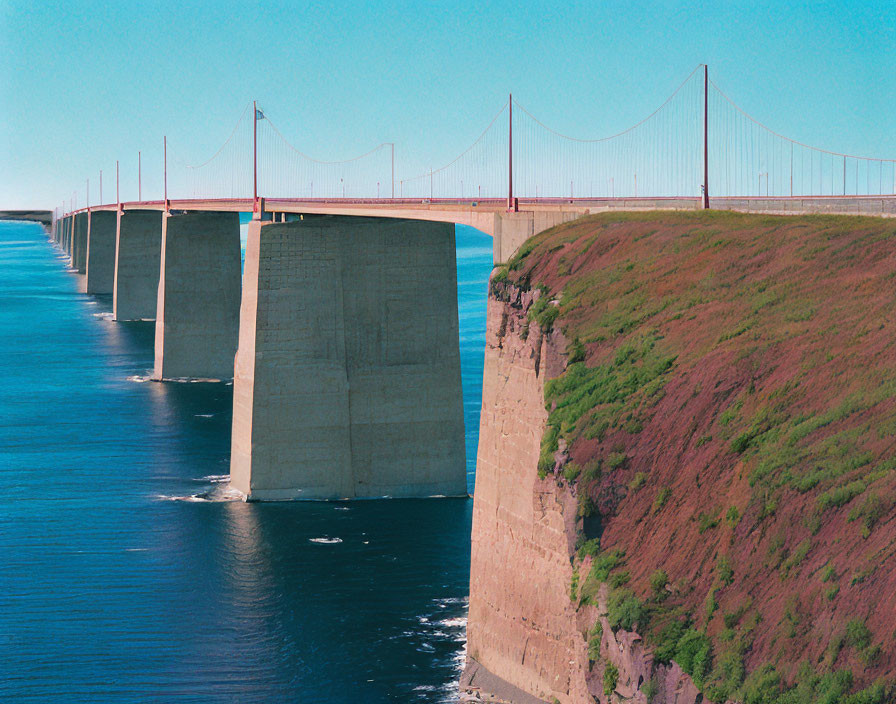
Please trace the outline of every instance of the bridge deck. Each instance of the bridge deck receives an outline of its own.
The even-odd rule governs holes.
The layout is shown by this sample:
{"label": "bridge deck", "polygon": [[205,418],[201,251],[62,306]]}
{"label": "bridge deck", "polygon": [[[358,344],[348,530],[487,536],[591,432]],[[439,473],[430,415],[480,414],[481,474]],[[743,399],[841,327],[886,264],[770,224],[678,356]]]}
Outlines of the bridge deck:
{"label": "bridge deck", "polygon": [[[508,212],[506,199],[417,199],[406,198],[384,199],[330,198],[264,198],[265,212],[305,213],[405,218],[441,221],[451,221],[479,226],[484,224],[485,216]],[[786,197],[764,196],[711,198],[710,204],[713,209],[771,213],[809,213],[818,212],[873,215],[889,217],[896,216],[896,194],[849,196],[800,196]],[[672,197],[646,198],[518,198],[519,209],[528,212],[578,211],[583,214],[607,210],[698,209],[702,206],[700,197]],[[167,201],[167,208],[171,210],[252,212],[254,203],[252,198],[233,198],[229,199],[180,199]],[[165,200],[147,200],[89,206],[91,211],[140,210],[165,210]],[[86,207],[73,212],[86,212]]]}

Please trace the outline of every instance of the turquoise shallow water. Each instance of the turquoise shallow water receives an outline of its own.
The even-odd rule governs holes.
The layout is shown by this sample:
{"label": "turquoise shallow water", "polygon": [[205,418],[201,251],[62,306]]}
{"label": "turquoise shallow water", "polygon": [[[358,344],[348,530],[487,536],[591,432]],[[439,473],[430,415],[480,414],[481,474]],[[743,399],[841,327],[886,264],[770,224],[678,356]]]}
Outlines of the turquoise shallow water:
{"label": "turquoise shallow water", "polygon": [[[147,702],[449,702],[463,658],[472,500],[371,501],[350,503],[254,504],[201,500],[222,487],[228,467],[232,387],[220,384],[160,384],[142,381],[152,365],[153,323],[112,323],[110,299],[80,294],[77,280],[38,226],[0,222],[0,701]],[[491,240],[475,230],[457,228],[460,330],[469,487],[472,492],[481,390],[487,279],[491,264]],[[311,542],[316,538],[341,538],[341,543]]]}

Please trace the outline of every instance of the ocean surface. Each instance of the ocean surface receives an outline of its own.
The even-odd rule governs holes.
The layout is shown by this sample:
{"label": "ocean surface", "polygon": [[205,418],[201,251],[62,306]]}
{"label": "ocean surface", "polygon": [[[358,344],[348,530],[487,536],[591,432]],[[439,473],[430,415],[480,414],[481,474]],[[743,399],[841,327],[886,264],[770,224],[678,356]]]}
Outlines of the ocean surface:
{"label": "ocean surface", "polygon": [[[232,385],[145,382],[153,363],[153,323],[112,323],[110,297],[89,296],[38,225],[0,222],[0,701],[54,702],[327,702],[337,704],[451,702],[464,655],[472,499],[391,500],[336,503],[249,504],[224,500],[229,460]],[[491,238],[469,228],[457,227],[458,287],[468,481],[472,493],[481,393],[487,279],[491,266]]]}

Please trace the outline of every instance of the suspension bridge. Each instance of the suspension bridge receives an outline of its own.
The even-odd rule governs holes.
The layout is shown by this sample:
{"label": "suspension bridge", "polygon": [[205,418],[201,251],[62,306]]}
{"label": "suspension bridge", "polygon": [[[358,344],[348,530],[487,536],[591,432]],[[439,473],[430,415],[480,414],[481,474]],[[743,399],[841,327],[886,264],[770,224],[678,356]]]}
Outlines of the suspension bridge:
{"label": "suspension bridge", "polygon": [[[740,108],[710,80],[707,66],[697,67],[655,111],[627,130],[603,138],[580,139],[554,131],[510,96],[473,143],[451,162],[423,173],[397,174],[395,144],[384,143],[350,161],[318,161],[294,147],[255,103],[247,106],[227,140],[207,161],[191,165],[177,160],[164,136],[161,193],[143,193],[142,153],[138,153],[136,200],[122,200],[117,163],[114,202],[104,198],[101,171],[98,200],[91,203],[87,180],[83,205],[74,196],[54,213],[51,235],[84,277],[86,293],[111,294],[114,320],[155,320],[155,379],[235,379],[230,481],[248,500],[453,495],[466,492],[457,319],[454,223],[469,224],[492,236],[495,262],[507,261],[527,238],[550,227],[600,210],[693,209],[719,208],[772,213],[825,212],[896,216],[896,160],[823,151],[775,133]],[[242,271],[239,214],[252,212]]]}
{"label": "suspension bridge", "polygon": [[[163,136],[162,190],[144,200],[142,156],[138,153],[137,197],[122,201],[116,162],[114,201],[104,197],[100,171],[97,201],[90,201],[90,181],[86,180],[85,200],[79,209],[77,191],[55,211],[56,217],[90,209],[182,207],[260,211],[262,196],[273,212],[300,212],[304,203],[411,209],[420,205],[511,209],[576,204],[610,207],[621,201],[628,208],[636,198],[648,206],[671,198],[677,208],[684,199],[701,207],[738,207],[787,211],[791,200],[803,209],[892,213],[890,206],[879,201],[896,196],[896,159],[852,155],[814,147],[781,135],[751,116],[714,84],[706,66],[699,66],[647,118],[616,134],[592,139],[569,136],[554,130],[510,96],[474,142],[449,163],[422,173],[396,174],[395,143],[384,143],[353,159],[333,161],[318,160],[297,149],[255,103],[247,105],[225,143],[205,162],[190,165],[177,158],[167,138]],[[873,199],[863,206],[860,199]]]}

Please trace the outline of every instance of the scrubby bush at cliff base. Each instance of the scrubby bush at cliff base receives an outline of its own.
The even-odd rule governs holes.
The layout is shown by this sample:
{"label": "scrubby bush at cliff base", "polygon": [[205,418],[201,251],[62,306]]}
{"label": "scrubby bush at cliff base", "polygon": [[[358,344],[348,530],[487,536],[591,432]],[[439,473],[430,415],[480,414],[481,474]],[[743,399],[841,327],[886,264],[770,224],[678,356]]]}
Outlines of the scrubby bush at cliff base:
{"label": "scrubby bush at cliff base", "polygon": [[617,667],[611,663],[606,663],[603,676],[603,693],[608,696],[614,693],[618,681],[619,672]]}
{"label": "scrubby bush at cliff base", "polygon": [[[533,291],[535,303],[523,312],[529,326],[563,332],[566,369],[545,381],[546,426],[538,474],[574,485],[579,517],[599,518],[601,541],[579,541],[578,559],[593,558],[592,569],[576,583],[577,604],[595,603],[602,584],[608,585],[607,619],[614,629],[636,628],[660,662],[676,661],[713,702],[731,698],[748,704],[880,703],[896,697],[877,676],[896,677],[893,627],[868,607],[896,589],[894,554],[896,523],[887,519],[896,508],[896,395],[890,322],[896,318],[896,220],[823,216],[777,217],[710,212],[706,213],[614,213],[580,219],[531,238],[491,280],[497,291]],[[638,555],[638,564],[627,565],[625,555]]]}

